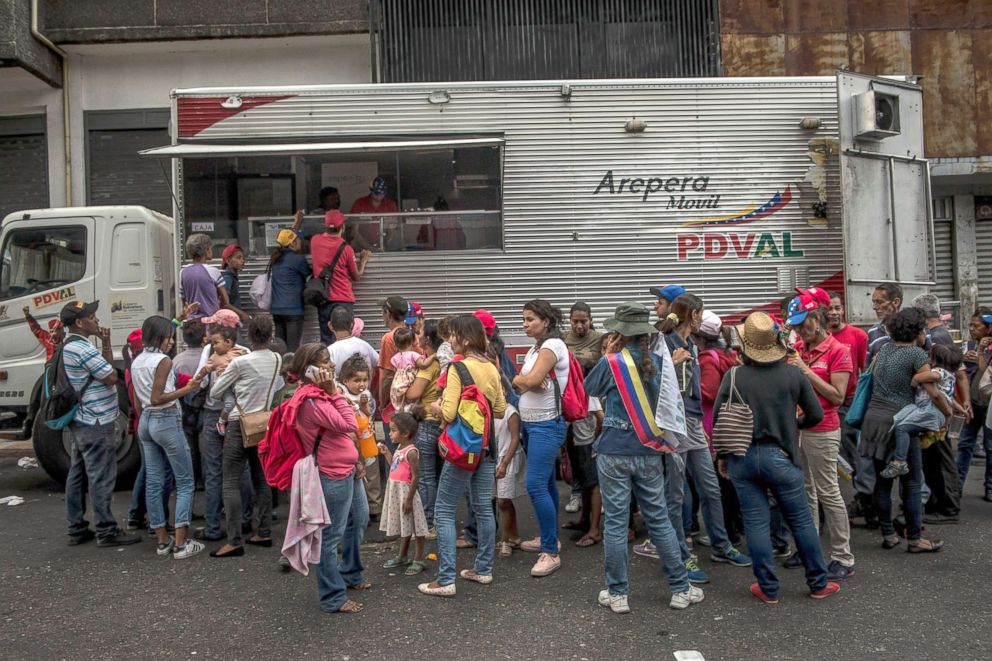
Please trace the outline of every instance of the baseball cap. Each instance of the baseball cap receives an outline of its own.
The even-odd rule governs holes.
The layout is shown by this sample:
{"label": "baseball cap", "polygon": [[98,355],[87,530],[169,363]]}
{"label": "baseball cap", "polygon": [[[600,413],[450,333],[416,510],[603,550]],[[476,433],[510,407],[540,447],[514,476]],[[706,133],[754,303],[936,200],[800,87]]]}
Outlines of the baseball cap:
{"label": "baseball cap", "polygon": [[395,296],[390,296],[381,302],[381,306],[384,310],[389,312],[392,316],[402,315],[406,316],[408,312],[408,305],[406,300],[402,297],[393,295]]}
{"label": "baseball cap", "polygon": [[365,323],[361,318],[355,317],[353,323],[352,332],[352,337],[360,337],[364,329]]}
{"label": "baseball cap", "polygon": [[222,259],[221,264],[222,268],[226,268],[228,261],[232,255],[236,252],[240,252],[244,253],[243,249],[240,245],[236,244],[230,244],[225,247],[222,252]]}
{"label": "baseball cap", "polygon": [[66,324],[70,324],[75,320],[89,316],[93,314],[97,311],[99,305],[99,301],[95,301],[90,303],[86,303],[82,301],[72,301],[64,306],[60,313],[60,320]]}
{"label": "baseball cap", "polygon": [[485,309],[478,309],[473,314],[482,324],[484,330],[487,337],[491,337],[493,335],[496,325],[496,321],[493,315]]}
{"label": "baseball cap", "polygon": [[992,325],[992,315],[980,315],[981,320],[987,325]]}
{"label": "baseball cap", "polygon": [[700,333],[706,337],[715,338],[719,337],[723,323],[719,316],[715,313],[709,310],[704,310],[701,321],[700,329]]}
{"label": "baseball cap", "polygon": [[674,302],[677,297],[688,292],[685,288],[679,285],[669,285],[662,287],[654,287],[650,289],[650,293],[657,297],[665,299],[670,302]]}
{"label": "baseball cap", "polygon": [[126,341],[128,346],[133,354],[140,353],[144,348],[141,329],[135,329],[127,336]]}
{"label": "baseball cap", "polygon": [[409,302],[408,304],[405,322],[408,325],[413,325],[417,320],[423,316],[422,308],[417,302]]}
{"label": "baseball cap", "polygon": [[48,328],[50,332],[62,328],[64,325],[62,321],[57,319],[51,319],[48,323]]}
{"label": "baseball cap", "polygon": [[228,309],[218,309],[213,315],[201,318],[200,321],[204,324],[208,325],[213,324],[235,328],[241,325],[240,319],[236,313]]}
{"label": "baseball cap", "polygon": [[789,304],[785,321],[787,326],[797,326],[802,324],[806,319],[809,312],[818,308],[819,304],[815,299],[805,293],[793,299]]}
{"label": "baseball cap", "polygon": [[344,215],[341,211],[335,209],[326,212],[325,217],[325,226],[334,229],[338,229],[345,223],[346,219]]}
{"label": "baseball cap", "polygon": [[291,229],[283,229],[278,232],[276,239],[276,243],[283,248],[289,247],[301,234]]}
{"label": "baseball cap", "polygon": [[828,292],[822,288],[814,287],[807,289],[797,288],[796,290],[800,296],[806,296],[815,301],[818,306],[830,307],[830,296]]}
{"label": "baseball cap", "polygon": [[387,187],[385,179],[379,176],[377,176],[372,182],[370,186],[370,190],[373,194],[377,194],[384,195],[387,191]]}

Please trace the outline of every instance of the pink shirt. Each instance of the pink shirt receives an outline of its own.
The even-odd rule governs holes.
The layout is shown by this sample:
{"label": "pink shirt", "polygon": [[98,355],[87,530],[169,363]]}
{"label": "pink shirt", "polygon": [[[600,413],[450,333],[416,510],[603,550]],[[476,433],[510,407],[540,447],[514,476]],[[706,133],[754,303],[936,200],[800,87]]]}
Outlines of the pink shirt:
{"label": "pink shirt", "polygon": [[394,454],[392,463],[390,468],[389,481],[412,483],[412,471],[408,459],[408,455],[412,454],[417,454],[417,450],[415,446],[411,444],[405,448],[397,450]]}
{"label": "pink shirt", "polygon": [[398,352],[391,357],[390,362],[392,366],[397,372],[411,367],[414,367],[417,360],[422,357],[418,352],[410,350]]}
{"label": "pink shirt", "polygon": [[[829,384],[831,373],[846,372],[850,374],[854,371],[850,348],[829,334],[826,339],[811,351],[807,352],[801,343],[796,347],[799,351],[803,360],[815,374]],[[818,425],[806,431],[812,432],[834,431],[840,427],[838,411],[838,406],[830,402],[817,392],[817,398],[824,412],[823,421]]]}
{"label": "pink shirt", "polygon": [[307,399],[300,407],[297,415],[296,428],[304,449],[311,454],[316,439],[319,434],[321,439],[317,454],[317,462],[321,474],[333,480],[343,479],[349,477],[359,461],[359,454],[356,443],[357,422],[354,411],[349,401],[343,395],[333,395],[330,402],[313,398]]}

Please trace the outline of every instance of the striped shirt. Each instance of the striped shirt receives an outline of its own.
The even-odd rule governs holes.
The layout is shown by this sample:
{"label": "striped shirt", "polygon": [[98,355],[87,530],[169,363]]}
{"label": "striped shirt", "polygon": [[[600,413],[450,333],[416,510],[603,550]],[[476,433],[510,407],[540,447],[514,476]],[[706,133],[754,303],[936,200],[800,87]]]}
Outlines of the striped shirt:
{"label": "striped shirt", "polygon": [[106,424],[114,422],[119,414],[117,390],[115,386],[106,384],[101,381],[113,373],[114,368],[88,340],[80,335],[70,334],[66,339],[63,351],[65,370],[70,383],[78,394],[91,376],[92,381],[82,394],[79,408],[74,419],[75,423],[90,426],[97,424]]}

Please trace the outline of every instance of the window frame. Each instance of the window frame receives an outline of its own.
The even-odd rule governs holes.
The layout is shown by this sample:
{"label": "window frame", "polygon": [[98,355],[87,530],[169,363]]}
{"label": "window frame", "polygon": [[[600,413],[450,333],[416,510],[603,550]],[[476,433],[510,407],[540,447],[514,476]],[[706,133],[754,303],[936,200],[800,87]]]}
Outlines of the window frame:
{"label": "window frame", "polygon": [[83,258],[84,256],[82,273],[75,279],[61,284],[43,289],[22,292],[15,294],[10,293],[10,282],[7,283],[8,289],[5,294],[4,289],[0,289],[0,302],[8,301],[39,294],[48,291],[76,285],[86,278],[89,263],[88,238],[89,227],[83,224],[67,224],[42,227],[35,225],[24,227],[14,227],[3,234],[3,241],[0,245],[0,288],[3,284],[2,270],[8,267],[4,257],[13,236],[20,232],[39,232],[48,234],[58,230],[73,229],[82,230],[82,242],[84,247]]}

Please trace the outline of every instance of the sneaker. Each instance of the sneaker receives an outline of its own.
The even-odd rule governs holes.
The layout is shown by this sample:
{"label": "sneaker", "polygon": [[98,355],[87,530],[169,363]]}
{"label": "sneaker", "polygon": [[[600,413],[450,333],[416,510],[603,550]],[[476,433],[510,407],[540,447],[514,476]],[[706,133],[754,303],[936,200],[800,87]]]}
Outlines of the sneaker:
{"label": "sneaker", "polygon": [[834,560],[829,563],[828,568],[827,577],[828,581],[839,581],[854,576],[855,572],[855,565],[845,566],[838,561]]}
{"label": "sneaker", "polygon": [[69,535],[68,545],[73,546],[83,544],[95,539],[95,532],[91,529],[87,529],[76,535]]}
{"label": "sneaker", "polygon": [[711,547],[711,540],[709,536],[701,534],[697,536],[696,541],[702,546],[707,548]]}
{"label": "sneaker", "polygon": [[702,602],[704,598],[703,590],[694,586],[690,586],[688,590],[682,593],[673,594],[669,605],[671,608],[680,610],[688,608],[690,605]]}
{"label": "sneaker", "polygon": [[880,472],[880,476],[887,479],[892,479],[909,473],[908,462],[898,462],[892,461]]}
{"label": "sneaker", "polygon": [[766,604],[775,604],[779,603],[779,599],[776,597],[769,597],[764,593],[757,582],[755,582],[750,585],[750,590],[753,596],[754,596]]}
{"label": "sneaker", "polygon": [[705,584],[710,582],[710,578],[704,571],[700,569],[697,563],[693,558],[684,563],[688,574],[688,579],[690,583],[701,584]]}
{"label": "sneaker", "polygon": [[630,612],[627,595],[612,595],[607,588],[599,592],[598,599],[599,605],[610,608],[614,613],[621,614],[625,614]]}
{"label": "sneaker", "polygon": [[634,554],[637,555],[654,559],[659,559],[660,557],[655,546],[647,539],[641,544],[634,545],[632,549]]}
{"label": "sneaker", "polygon": [[123,531],[118,531],[114,536],[99,538],[97,541],[97,546],[102,547],[116,547],[129,545],[137,543],[141,541],[141,537],[137,535],[127,533]]}
{"label": "sneaker", "polygon": [[425,539],[429,540],[436,540],[438,535],[436,526],[432,525],[429,529]]}
{"label": "sneaker", "polygon": [[158,543],[156,551],[157,555],[162,556],[166,556],[173,552],[173,550],[175,547],[175,539],[171,535],[166,543]]}
{"label": "sneaker", "polygon": [[531,570],[531,575],[535,577],[542,577],[550,575],[559,569],[561,565],[561,561],[558,556],[547,553],[541,553],[537,561]]}
{"label": "sneaker", "polygon": [[577,513],[581,508],[581,496],[576,494],[572,494],[569,501],[565,507],[565,511],[569,513]]}
{"label": "sneaker", "polygon": [[722,554],[712,553],[710,557],[713,562],[722,563],[728,563],[740,567],[746,567],[751,566],[752,562],[750,557],[740,552],[740,551],[732,546],[726,554]]}
{"label": "sneaker", "polygon": [[201,552],[205,549],[205,545],[199,541],[193,540],[187,540],[184,546],[177,548],[173,553],[173,558],[178,560],[191,557]]}
{"label": "sneaker", "polygon": [[785,546],[783,547],[778,547],[773,549],[773,557],[777,559],[786,558],[790,557],[793,554],[789,546]]}
{"label": "sneaker", "polygon": [[226,433],[226,422],[219,420],[216,424],[216,429],[218,434],[222,437],[224,437]]}
{"label": "sneaker", "polygon": [[799,552],[795,552],[787,558],[783,564],[783,567],[787,569],[797,569],[803,566],[801,559],[798,553]]}
{"label": "sneaker", "polygon": [[[541,540],[539,536],[533,539],[521,542],[519,547],[522,551],[541,553]],[[561,551],[561,543],[559,540],[558,545],[558,550]]]}
{"label": "sneaker", "polygon": [[825,587],[819,590],[810,592],[810,597],[814,599],[824,599],[840,591],[840,585],[836,582],[828,581]]}

